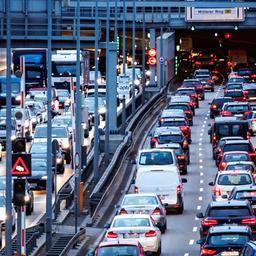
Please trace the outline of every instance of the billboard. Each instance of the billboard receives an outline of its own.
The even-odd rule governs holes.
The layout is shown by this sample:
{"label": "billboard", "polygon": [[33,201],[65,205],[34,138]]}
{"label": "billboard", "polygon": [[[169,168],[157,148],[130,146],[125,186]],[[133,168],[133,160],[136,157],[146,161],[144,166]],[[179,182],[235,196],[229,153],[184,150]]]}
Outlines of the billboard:
{"label": "billboard", "polygon": [[232,22],[230,21],[240,22],[244,21],[245,18],[244,13],[244,9],[242,8],[205,8],[187,7],[186,10],[186,21],[189,22]]}

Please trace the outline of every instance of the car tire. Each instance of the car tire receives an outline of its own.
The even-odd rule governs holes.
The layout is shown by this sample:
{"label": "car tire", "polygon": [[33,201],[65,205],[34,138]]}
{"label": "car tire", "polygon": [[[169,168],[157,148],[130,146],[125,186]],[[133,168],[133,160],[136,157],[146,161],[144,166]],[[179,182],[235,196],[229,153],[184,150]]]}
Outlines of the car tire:
{"label": "car tire", "polygon": [[67,154],[65,158],[66,159],[66,163],[69,164],[71,163],[71,158],[70,154]]}
{"label": "car tire", "polygon": [[188,152],[188,158],[187,163],[189,166],[190,162],[190,154]]}
{"label": "car tire", "polygon": [[160,245],[157,252],[155,253],[154,254],[154,255],[159,256],[161,255],[161,245]]}
{"label": "car tire", "polygon": [[182,214],[184,210],[184,204],[182,202],[182,205],[177,209],[177,213],[180,214]]}
{"label": "car tire", "polygon": [[210,118],[213,119],[214,117],[214,115],[210,114]]}
{"label": "car tire", "polygon": [[167,228],[167,224],[165,223],[163,226],[159,227],[160,230],[162,234],[164,234]]}
{"label": "car tire", "polygon": [[12,231],[14,232],[16,228],[16,224],[13,224],[12,227]]}
{"label": "car tire", "polygon": [[63,166],[59,169],[57,173],[62,174],[64,174],[65,170],[64,163]]}
{"label": "car tire", "polygon": [[182,174],[185,175],[187,174],[187,167],[183,170]]}
{"label": "car tire", "polygon": [[32,214],[32,208],[31,204],[29,205],[27,205],[26,208],[26,215],[28,216]]}
{"label": "car tire", "polygon": [[195,116],[195,110],[193,110],[193,116]]}

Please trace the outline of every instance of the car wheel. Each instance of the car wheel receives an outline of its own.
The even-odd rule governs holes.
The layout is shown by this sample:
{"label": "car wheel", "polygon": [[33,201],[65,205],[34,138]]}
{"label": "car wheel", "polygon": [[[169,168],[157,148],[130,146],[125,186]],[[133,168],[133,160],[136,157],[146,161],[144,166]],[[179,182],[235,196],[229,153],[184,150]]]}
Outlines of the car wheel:
{"label": "car wheel", "polygon": [[193,110],[193,116],[195,116],[195,110]]}
{"label": "car wheel", "polygon": [[187,166],[182,172],[183,175],[186,175],[187,173]]}
{"label": "car wheel", "polygon": [[160,245],[157,252],[155,254],[156,256],[160,256],[161,254],[161,245]]}
{"label": "car wheel", "polygon": [[165,223],[163,226],[159,227],[160,230],[162,234],[164,234],[167,228],[167,224]]}
{"label": "car wheel", "polygon": [[214,115],[210,114],[210,118],[213,119],[214,117]]}
{"label": "car wheel", "polygon": [[66,163],[69,164],[71,163],[71,158],[70,154],[67,154],[66,157]]}
{"label": "car wheel", "polygon": [[188,153],[187,163],[189,166],[190,162],[190,154]]}
{"label": "car wheel", "polygon": [[177,209],[177,213],[180,214],[182,214],[184,210],[184,206],[182,202],[182,205]]}
{"label": "car wheel", "polygon": [[30,203],[29,205],[26,206],[26,214],[27,216],[31,215],[32,211],[32,207]]}

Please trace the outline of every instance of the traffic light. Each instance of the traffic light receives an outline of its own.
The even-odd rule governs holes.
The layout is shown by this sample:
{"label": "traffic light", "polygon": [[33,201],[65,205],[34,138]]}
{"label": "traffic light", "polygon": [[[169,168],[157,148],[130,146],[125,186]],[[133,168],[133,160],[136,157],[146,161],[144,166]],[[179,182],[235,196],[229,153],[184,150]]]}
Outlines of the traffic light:
{"label": "traffic light", "polygon": [[12,141],[12,149],[13,153],[19,153],[26,152],[26,142],[25,138],[23,138],[19,137]]}
{"label": "traffic light", "polygon": [[14,179],[13,186],[13,204],[16,206],[21,206],[25,205],[25,198],[26,180],[24,179]]}
{"label": "traffic light", "polygon": [[152,65],[156,65],[157,61],[156,57],[157,53],[155,48],[150,48],[148,51],[148,64],[154,66]]}

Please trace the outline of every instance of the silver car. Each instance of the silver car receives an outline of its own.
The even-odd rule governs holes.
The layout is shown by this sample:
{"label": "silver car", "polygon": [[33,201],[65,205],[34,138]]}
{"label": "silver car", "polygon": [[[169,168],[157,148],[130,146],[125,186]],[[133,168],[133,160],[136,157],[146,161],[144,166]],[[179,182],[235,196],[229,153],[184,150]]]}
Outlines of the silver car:
{"label": "silver car", "polygon": [[129,194],[125,195],[119,208],[118,213],[119,215],[130,214],[149,214],[154,220],[157,226],[158,226],[162,233],[164,233],[167,228],[167,224],[166,211],[164,206],[157,195],[152,193],[148,193],[142,194],[144,193],[140,194]]}

